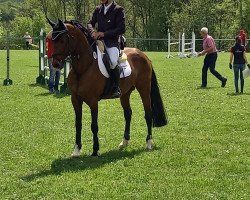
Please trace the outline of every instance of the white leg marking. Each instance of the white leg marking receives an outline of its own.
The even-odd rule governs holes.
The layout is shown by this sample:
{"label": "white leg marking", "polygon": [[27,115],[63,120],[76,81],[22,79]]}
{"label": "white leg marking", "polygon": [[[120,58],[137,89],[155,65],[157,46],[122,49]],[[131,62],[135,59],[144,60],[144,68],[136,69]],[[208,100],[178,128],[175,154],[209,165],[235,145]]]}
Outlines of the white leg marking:
{"label": "white leg marking", "polygon": [[122,142],[119,144],[118,148],[121,149],[122,149],[128,146],[129,140],[127,140],[124,138]]}
{"label": "white leg marking", "polygon": [[146,149],[148,150],[152,150],[154,146],[153,141],[153,139],[149,139],[146,143]]}
{"label": "white leg marking", "polygon": [[79,150],[78,145],[75,145],[75,147],[73,153],[70,155],[73,157],[79,157],[81,153],[80,148]]}

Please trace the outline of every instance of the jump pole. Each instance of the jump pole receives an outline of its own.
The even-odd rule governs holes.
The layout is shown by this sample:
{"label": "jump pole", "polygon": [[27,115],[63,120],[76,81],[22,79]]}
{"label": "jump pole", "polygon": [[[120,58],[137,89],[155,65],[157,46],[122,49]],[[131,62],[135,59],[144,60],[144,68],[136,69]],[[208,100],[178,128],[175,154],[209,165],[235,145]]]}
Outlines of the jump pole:
{"label": "jump pole", "polygon": [[10,78],[10,39],[9,34],[10,36],[9,29],[9,25],[8,23],[7,34],[6,46],[7,54],[7,73],[6,78],[3,82],[4,87],[5,86],[8,86],[13,84],[13,82]]}
{"label": "jump pole", "polygon": [[46,76],[45,72],[46,74],[45,66],[46,60],[45,56],[46,52],[46,44],[45,40],[46,36],[46,32],[43,31],[43,29],[41,29],[39,37],[39,75],[36,79],[36,83],[39,84],[45,85],[46,83],[45,74]]}
{"label": "jump pole", "polygon": [[68,58],[66,58],[64,66],[64,82],[62,86],[60,88],[60,93],[63,93],[70,94],[70,90],[69,92],[67,81],[69,72],[70,72],[70,64],[71,66],[70,59]]}
{"label": "jump pole", "polygon": [[192,48],[191,52],[192,56],[196,56],[195,45],[195,34],[196,33],[192,32],[192,43],[191,48]]}

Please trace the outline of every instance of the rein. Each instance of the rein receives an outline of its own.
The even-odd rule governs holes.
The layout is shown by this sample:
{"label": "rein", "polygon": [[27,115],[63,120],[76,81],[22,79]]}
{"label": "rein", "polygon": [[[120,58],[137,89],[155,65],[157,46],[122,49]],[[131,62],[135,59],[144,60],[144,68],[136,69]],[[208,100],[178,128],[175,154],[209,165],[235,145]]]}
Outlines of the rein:
{"label": "rein", "polygon": [[[57,60],[60,66],[62,66],[66,59],[66,58],[71,57],[72,57],[71,52],[69,46],[69,37],[70,37],[68,33],[67,34],[67,39],[68,37],[67,43],[66,47],[67,46],[68,51],[62,51],[62,53],[57,53],[52,55],[53,59]],[[62,59],[58,59],[57,56],[63,56],[63,57]]]}
{"label": "rein", "polygon": [[[78,59],[79,61],[80,56],[79,54],[75,55],[71,53],[70,47],[69,43],[70,45],[70,37],[71,37],[67,32],[67,39],[68,37],[67,44],[64,46],[67,46],[67,50],[69,51],[63,51],[63,53],[61,53],[53,54],[53,59],[56,59],[59,63],[60,66],[62,66],[62,65],[65,61],[67,58],[72,60],[73,59]],[[89,46],[88,50],[89,52],[92,48],[92,47],[96,42],[97,41],[93,41],[91,45]],[[59,59],[54,56],[62,56],[65,58]]]}

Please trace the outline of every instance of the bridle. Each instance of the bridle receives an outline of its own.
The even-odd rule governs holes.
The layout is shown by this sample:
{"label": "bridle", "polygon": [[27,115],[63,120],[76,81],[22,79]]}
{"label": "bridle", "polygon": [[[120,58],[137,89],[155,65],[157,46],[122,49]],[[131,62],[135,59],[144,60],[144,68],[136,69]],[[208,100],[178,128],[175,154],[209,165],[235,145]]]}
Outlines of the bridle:
{"label": "bridle", "polygon": [[[79,60],[80,56],[79,54],[74,54],[72,50],[71,48],[70,50],[70,38],[74,38],[68,33],[68,31],[66,37],[67,37],[67,41],[65,45],[65,49],[60,52],[57,53],[52,55],[53,59],[57,60],[57,61],[59,65],[59,66],[63,66],[64,63],[66,59],[71,60],[71,61],[74,60]],[[88,51],[92,50],[92,46],[96,43],[96,41],[92,41],[94,42],[89,46]],[[58,58],[58,57],[62,57],[63,58]]]}
{"label": "bridle", "polygon": [[67,58],[71,59],[72,55],[72,50],[70,48],[70,36],[67,32],[67,42],[66,42],[64,50],[61,51],[57,53],[53,53],[52,57],[53,57],[54,60],[58,60],[57,61],[59,65],[59,66],[63,66],[64,63]]}

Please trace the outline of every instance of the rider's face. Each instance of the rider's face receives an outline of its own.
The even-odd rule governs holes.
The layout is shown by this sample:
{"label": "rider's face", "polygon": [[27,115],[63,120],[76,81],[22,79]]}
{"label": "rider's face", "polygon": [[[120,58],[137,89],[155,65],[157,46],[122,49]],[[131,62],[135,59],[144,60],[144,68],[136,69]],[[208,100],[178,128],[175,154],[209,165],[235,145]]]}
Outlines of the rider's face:
{"label": "rider's face", "polygon": [[101,0],[101,3],[104,4],[109,4],[109,0]]}

